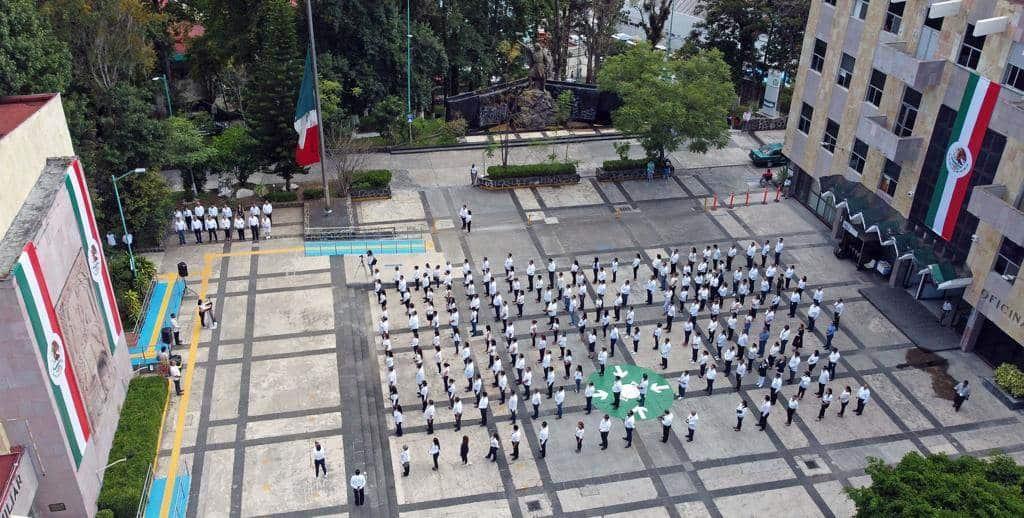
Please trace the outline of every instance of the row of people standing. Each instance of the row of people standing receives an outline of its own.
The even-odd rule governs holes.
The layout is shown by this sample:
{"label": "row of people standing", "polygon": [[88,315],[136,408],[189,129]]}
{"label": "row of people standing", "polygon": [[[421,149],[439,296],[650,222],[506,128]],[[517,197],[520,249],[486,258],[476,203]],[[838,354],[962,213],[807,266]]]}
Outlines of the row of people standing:
{"label": "row of people standing", "polygon": [[236,233],[238,240],[246,240],[246,227],[249,231],[249,238],[254,242],[271,237],[273,210],[271,202],[265,201],[260,205],[255,203],[246,210],[240,206],[234,211],[227,205],[221,208],[214,205],[205,208],[201,203],[190,206],[184,205],[175,210],[173,217],[173,225],[180,245],[186,245],[186,233],[193,232],[195,244],[202,244],[205,230],[207,242],[219,242],[219,231],[225,241],[231,240]]}

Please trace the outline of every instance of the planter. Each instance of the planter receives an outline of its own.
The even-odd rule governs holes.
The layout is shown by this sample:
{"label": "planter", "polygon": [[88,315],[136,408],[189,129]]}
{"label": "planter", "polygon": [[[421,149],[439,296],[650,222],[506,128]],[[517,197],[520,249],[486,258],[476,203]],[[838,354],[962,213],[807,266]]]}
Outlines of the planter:
{"label": "planter", "polygon": [[488,177],[482,177],[478,179],[477,186],[486,190],[496,190],[522,188],[545,186],[556,186],[576,184],[581,180],[579,174],[567,174],[565,175],[539,176],[496,179],[492,179]]}
{"label": "planter", "polygon": [[982,378],[984,386],[1010,410],[1020,410],[1024,409],[1024,399],[1015,398],[1015,397],[1004,390],[991,378],[986,377]]}
{"label": "planter", "polygon": [[[606,171],[599,167],[596,170],[597,180],[603,182],[612,182],[636,180],[646,180],[646,169],[641,168],[633,169],[610,171]],[[664,173],[655,172],[654,179],[665,178]],[[670,174],[674,176],[675,170],[673,166],[670,170]]]}
{"label": "planter", "polygon": [[372,189],[350,189],[350,196],[353,201],[364,201],[386,199],[390,199],[392,195],[390,187],[386,186],[387,187]]}

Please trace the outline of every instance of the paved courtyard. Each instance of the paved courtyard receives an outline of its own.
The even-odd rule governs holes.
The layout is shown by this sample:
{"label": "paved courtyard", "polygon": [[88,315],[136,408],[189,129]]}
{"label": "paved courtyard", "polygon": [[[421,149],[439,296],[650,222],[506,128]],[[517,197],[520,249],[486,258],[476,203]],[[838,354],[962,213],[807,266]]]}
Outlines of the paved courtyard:
{"label": "paved courtyard", "polygon": [[[825,227],[793,200],[706,212],[705,198],[756,185],[757,172],[737,161],[685,171],[676,178],[652,182],[600,183],[590,177],[571,187],[485,192],[460,184],[461,167],[446,176],[409,172],[391,200],[356,203],[356,222],[421,228],[428,243],[426,255],[380,257],[401,403],[405,411],[404,436],[396,437],[388,396],[384,350],[375,328],[381,314],[366,273],[354,258],[302,256],[300,209],[275,210],[275,238],[255,246],[247,242],[169,248],[162,259],[166,272],[181,259],[191,264],[190,288],[217,301],[217,330],[202,329],[187,358],[191,371],[181,420],[173,406],[162,440],[160,470],[192,475],[188,516],[620,516],[850,516],[854,510],[842,487],[869,483],[863,471],[868,456],[894,461],[908,451],[989,454],[999,448],[1024,459],[1023,420],[984,389],[980,378],[992,372],[976,357],[953,351],[926,357],[857,291],[882,281],[834,257]],[[563,273],[577,259],[588,282],[587,314],[593,323],[595,289],[589,266],[595,256],[605,265],[615,256],[620,262],[619,282],[631,276],[629,261],[641,254],[640,282],[650,276],[649,262],[657,255],[716,243],[721,247],[785,237],[784,261],[825,291],[825,309],[816,331],[805,336],[804,355],[824,344],[823,322],[835,298],[844,298],[847,307],[834,343],[842,354],[832,388],[870,386],[873,396],[862,416],[836,417],[837,402],[819,422],[813,384],[790,427],[779,404],[771,414],[767,433],[756,430],[756,407],[768,390],[755,387],[756,373],[747,375],[738,391],[734,379],[721,376],[708,396],[682,339],[682,315],[669,334],[675,347],[665,370],[650,345],[652,327],[663,319],[660,294],[644,306],[642,282],[635,283],[632,296],[643,341],[637,352],[620,344],[608,369],[642,367],[662,375],[673,392],[682,370],[694,371],[686,398],[669,403],[676,418],[667,444],[654,414],[638,420],[633,448],[624,448],[622,420],[614,418],[607,451],[599,449],[600,408],[586,416],[584,399],[562,375],[556,346],[557,385],[568,388],[563,418],[557,420],[554,400],[544,397],[536,420],[526,399],[520,399],[521,456],[511,461],[510,416],[492,383],[483,336],[469,337],[469,312],[460,266],[468,259],[481,294],[479,264],[488,257],[503,297],[508,296],[501,262],[510,251],[521,273],[532,258],[542,273],[551,257]],[[462,330],[490,398],[491,417],[484,428],[466,384],[445,316],[441,316],[441,348],[466,408],[458,433],[434,361],[426,318],[420,318],[425,380],[438,409],[434,434],[429,436],[416,394],[411,334],[390,275],[397,264],[408,274],[415,264],[452,262]],[[529,321],[536,319],[546,331],[544,309],[530,293],[521,318],[512,319],[521,350],[537,374],[537,351],[530,346]],[[577,364],[588,378],[598,369],[563,310],[559,316]],[[356,468],[368,473],[366,507],[354,507],[347,480]],[[484,297],[479,323],[494,327],[500,357],[514,381],[513,363]],[[973,396],[958,414],[952,410],[950,386],[964,377],[972,381]],[[326,447],[328,478],[313,478],[312,444],[315,439]],[[806,294],[794,320],[787,319],[784,303],[772,331],[806,322]],[[741,433],[733,431],[734,409],[742,397],[752,406]],[[496,464],[484,459],[489,434],[500,435],[502,448]],[[458,209],[465,203],[473,210],[473,233],[459,231]],[[685,417],[693,410],[701,417],[694,441],[687,443]],[[546,458],[539,458],[540,421],[551,426]],[[435,436],[441,447],[439,471],[433,471],[428,449]],[[573,432],[579,420],[587,427],[581,454],[576,453]],[[411,451],[411,475],[403,478],[399,458],[403,445]],[[458,449],[464,435],[470,439],[470,465],[462,466]],[[422,164],[415,155],[379,159]],[[422,295],[413,291],[413,300],[423,316]],[[781,390],[786,399],[797,390],[792,383]],[[706,310],[697,317],[702,328],[709,320]],[[443,288],[434,303],[443,311]],[[599,349],[607,344],[598,327]]]}

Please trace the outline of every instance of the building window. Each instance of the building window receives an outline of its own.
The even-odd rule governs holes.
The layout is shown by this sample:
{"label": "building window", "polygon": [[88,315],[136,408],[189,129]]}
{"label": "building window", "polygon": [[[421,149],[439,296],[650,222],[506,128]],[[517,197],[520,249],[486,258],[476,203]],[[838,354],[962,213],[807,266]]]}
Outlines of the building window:
{"label": "building window", "polygon": [[824,3],[830,5],[834,7],[836,6],[836,0],[823,0]]}
{"label": "building window", "polygon": [[831,119],[827,119],[825,131],[823,140],[821,144],[824,149],[833,154],[834,152],[839,133],[840,125]]}
{"label": "building window", "polygon": [[869,0],[854,0],[853,5],[852,11],[851,15],[856,18],[863,20],[866,18],[868,12],[869,6]]}
{"label": "building window", "polygon": [[964,36],[957,59],[957,64],[973,70],[977,67],[983,48],[985,40],[985,36],[973,36],[974,24],[968,24]]}
{"label": "building window", "polygon": [[813,108],[809,105],[803,102],[798,123],[798,130],[806,135],[809,133],[812,117],[813,119]]}
{"label": "building window", "polygon": [[816,38],[813,52],[811,60],[811,69],[820,73],[822,70],[827,49],[827,45],[826,42]]}
{"label": "building window", "polygon": [[907,137],[912,134],[921,100],[922,94],[907,86],[905,89],[898,116],[895,122],[893,129],[894,134],[900,137]]}
{"label": "building window", "polygon": [[886,81],[886,75],[882,72],[881,72],[873,68],[867,90],[865,100],[876,107],[879,107],[881,102]]}
{"label": "building window", "polygon": [[922,28],[917,48],[916,57],[921,60],[930,60],[935,59],[939,52],[940,35],[944,18],[930,18],[926,17],[924,25]]}
{"label": "building window", "polygon": [[866,158],[868,151],[868,145],[859,139],[855,139],[851,152],[849,160],[849,167],[858,173],[862,173],[866,162]]}
{"label": "building window", "polygon": [[1004,76],[1003,83],[1008,86],[1019,91],[1024,91],[1024,42],[1015,42],[1011,47]]}
{"label": "building window", "polygon": [[1024,248],[1005,238],[1003,238],[993,267],[993,271],[1000,275],[1003,279],[1012,284],[1015,280],[1021,267],[1022,262],[1024,262]]}
{"label": "building window", "polygon": [[898,34],[901,27],[905,4],[906,4],[905,0],[897,2],[890,0],[883,24],[883,30],[893,34]]}
{"label": "building window", "polygon": [[879,184],[879,190],[887,193],[890,197],[895,196],[901,171],[901,167],[897,164],[886,158]]}
{"label": "building window", "polygon": [[843,52],[837,76],[837,84],[848,89],[851,82],[856,60],[855,58]]}

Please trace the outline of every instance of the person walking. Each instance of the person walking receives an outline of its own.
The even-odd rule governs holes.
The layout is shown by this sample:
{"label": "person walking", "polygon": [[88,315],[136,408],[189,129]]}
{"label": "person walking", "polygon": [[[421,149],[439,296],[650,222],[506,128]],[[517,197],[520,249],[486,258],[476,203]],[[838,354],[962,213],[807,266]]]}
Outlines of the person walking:
{"label": "person walking", "polygon": [[870,399],[870,390],[863,384],[858,391],[857,396],[857,405],[855,409],[855,414],[859,416],[862,414],[866,405]]}
{"label": "person walking", "polygon": [[354,505],[359,506],[364,505],[365,499],[365,487],[367,482],[366,477],[359,469],[356,469],[354,474],[350,479],[350,486],[353,490],[354,498]]}
{"label": "person walking", "polygon": [[170,364],[168,371],[168,375],[172,380],[174,384],[176,395],[180,396],[182,395],[181,384],[180,385],[181,377],[181,373],[180,362],[176,361]]}
{"label": "person walking", "polygon": [[403,471],[402,477],[408,477],[410,472],[410,457],[409,449],[408,445],[403,445],[402,450],[400,453],[400,463],[402,467]]}
{"label": "person walking", "polygon": [[540,454],[541,458],[546,458],[546,446],[549,436],[549,432],[548,423],[545,421],[541,423],[541,427],[538,433],[538,438],[540,445]]}
{"label": "person walking", "polygon": [[606,450],[608,446],[608,436],[610,432],[611,426],[611,422],[609,414],[605,414],[599,424],[599,431],[601,439],[600,446],[602,450]]}
{"label": "person walking", "polygon": [[497,462],[498,453],[500,445],[499,436],[497,432],[496,432],[491,435],[489,446],[489,452],[485,458],[490,460],[493,462]]}
{"label": "person walking", "polygon": [[463,465],[469,465],[470,463],[468,456],[469,454],[469,437],[466,435],[464,435],[461,442],[460,451],[460,456],[462,460]]}
{"label": "person walking", "polygon": [[670,410],[666,409],[660,419],[663,429],[662,438],[661,442],[667,443],[674,417]]}
{"label": "person walking", "polygon": [[746,400],[741,400],[739,405],[735,408],[736,422],[736,426],[734,427],[734,431],[741,431],[743,419],[744,419],[748,412],[748,406]]}
{"label": "person walking", "polygon": [[969,380],[963,380],[954,387],[954,396],[953,407],[958,413],[962,405],[970,396]]}
{"label": "person walking", "polygon": [[314,478],[318,477],[321,469],[325,478],[327,477],[326,459],[324,447],[317,441],[314,441],[314,449],[313,453],[314,463],[314,469],[315,473]]}
{"label": "person walking", "polygon": [[467,233],[471,233],[472,221],[473,217],[472,216],[472,212],[471,210],[467,210],[466,217],[466,229]]}
{"label": "person walking", "polygon": [[691,411],[689,415],[686,419],[688,429],[687,442],[692,442],[695,432],[697,428],[698,418],[696,411]]}
{"label": "person walking", "polygon": [[846,386],[844,390],[839,397],[841,406],[840,410],[836,415],[841,418],[844,417],[845,410],[850,401],[852,392],[850,386]]}
{"label": "person walking", "polygon": [[825,392],[821,396],[821,405],[817,419],[819,421],[823,420],[827,409],[830,405],[833,399],[833,392],[831,388],[827,388]]}

